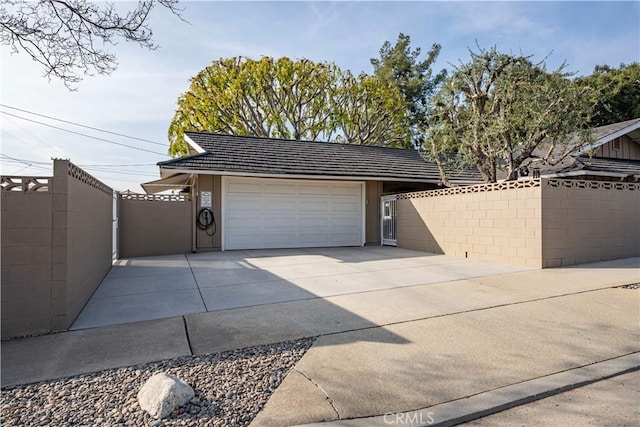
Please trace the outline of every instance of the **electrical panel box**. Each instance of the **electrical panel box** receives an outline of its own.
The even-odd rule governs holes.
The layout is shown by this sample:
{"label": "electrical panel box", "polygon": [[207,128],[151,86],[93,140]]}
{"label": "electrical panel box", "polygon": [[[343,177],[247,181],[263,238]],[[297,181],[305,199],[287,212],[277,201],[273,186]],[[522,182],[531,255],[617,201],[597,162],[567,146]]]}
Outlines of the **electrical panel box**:
{"label": "electrical panel box", "polygon": [[201,191],[200,194],[200,207],[203,208],[212,208],[212,192],[210,191]]}

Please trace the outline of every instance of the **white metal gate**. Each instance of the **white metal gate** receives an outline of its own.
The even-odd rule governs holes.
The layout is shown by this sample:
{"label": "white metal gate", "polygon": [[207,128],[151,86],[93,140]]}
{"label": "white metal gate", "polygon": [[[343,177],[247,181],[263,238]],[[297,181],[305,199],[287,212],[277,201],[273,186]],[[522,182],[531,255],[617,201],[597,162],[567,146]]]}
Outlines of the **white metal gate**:
{"label": "white metal gate", "polygon": [[397,246],[396,237],[396,232],[397,228],[396,223],[396,213],[397,199],[395,194],[390,196],[381,196],[381,245]]}

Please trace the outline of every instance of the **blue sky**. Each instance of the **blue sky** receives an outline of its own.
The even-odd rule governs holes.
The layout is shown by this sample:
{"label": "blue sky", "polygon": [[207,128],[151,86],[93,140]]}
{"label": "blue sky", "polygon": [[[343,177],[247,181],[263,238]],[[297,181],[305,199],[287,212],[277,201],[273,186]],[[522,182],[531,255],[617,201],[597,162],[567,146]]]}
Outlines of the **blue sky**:
{"label": "blue sky", "polygon": [[[467,48],[478,42],[481,47],[497,46],[499,50],[533,55],[536,60],[551,54],[547,64],[552,68],[567,60],[569,70],[588,75],[596,64],[618,65],[640,60],[640,2],[269,2],[183,2],[185,23],[161,8],[154,9],[150,21],[159,50],[147,51],[125,41],[110,49],[118,56],[119,67],[111,76],[86,77],[75,92],[69,92],[60,81],[44,79],[38,65],[23,54],[11,55],[4,45],[1,50],[1,103],[30,111],[150,140],[165,144],[167,127],[173,115],[178,96],[188,89],[189,79],[213,60],[240,55],[256,58],[263,56],[306,58],[317,61],[332,61],[345,70],[371,72],[370,58],[374,57],[385,40],[396,41],[399,32],[411,35],[412,46],[428,50],[433,43],[442,44],[442,51],[435,69],[450,68],[449,64],[468,59]],[[1,154],[30,161],[31,165],[3,160],[0,164],[2,174],[51,175],[51,157],[68,158],[118,190],[142,191],[137,184],[156,178],[158,173],[155,163],[169,157],[129,149],[63,132],[1,114]],[[4,111],[96,136],[162,153],[167,149],[163,147],[79,128],[0,107]]]}

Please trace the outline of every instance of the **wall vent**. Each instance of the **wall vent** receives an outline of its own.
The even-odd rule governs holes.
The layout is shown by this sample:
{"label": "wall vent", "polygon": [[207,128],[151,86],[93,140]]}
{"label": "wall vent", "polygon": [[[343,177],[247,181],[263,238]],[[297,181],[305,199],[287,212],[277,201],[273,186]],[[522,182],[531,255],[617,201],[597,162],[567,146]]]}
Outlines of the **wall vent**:
{"label": "wall vent", "polygon": [[612,142],[612,149],[617,151],[621,149],[621,138],[619,137],[617,138],[615,138]]}

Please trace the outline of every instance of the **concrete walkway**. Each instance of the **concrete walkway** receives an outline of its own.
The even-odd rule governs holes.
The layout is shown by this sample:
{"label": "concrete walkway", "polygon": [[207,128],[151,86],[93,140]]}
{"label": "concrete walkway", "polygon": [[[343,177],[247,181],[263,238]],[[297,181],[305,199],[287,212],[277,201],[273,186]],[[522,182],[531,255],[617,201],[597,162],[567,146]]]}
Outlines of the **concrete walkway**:
{"label": "concrete walkway", "polygon": [[278,389],[255,420],[254,425],[289,425],[380,416],[448,404],[452,414],[461,413],[451,402],[462,402],[469,397],[523,383],[601,362],[624,360],[626,368],[640,365],[634,353],[640,352],[640,291],[615,287],[640,281],[640,258],[561,269],[520,271],[438,283],[420,284],[202,313],[166,319],[83,330],[2,343],[2,387],[193,354],[202,354],[308,336],[320,337]]}

